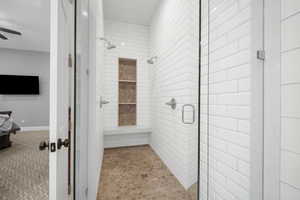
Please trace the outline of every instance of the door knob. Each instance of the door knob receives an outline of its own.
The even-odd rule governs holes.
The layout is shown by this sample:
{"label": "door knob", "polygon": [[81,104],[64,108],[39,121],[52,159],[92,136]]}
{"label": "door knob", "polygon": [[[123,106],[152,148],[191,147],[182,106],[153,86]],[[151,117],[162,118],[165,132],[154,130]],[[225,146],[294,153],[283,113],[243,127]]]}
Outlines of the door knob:
{"label": "door knob", "polygon": [[39,146],[39,150],[42,151],[47,150],[45,149],[49,149],[49,141],[43,141],[41,142],[40,142]]}
{"label": "door knob", "polygon": [[70,146],[70,142],[69,139],[65,139],[64,142],[62,139],[58,139],[57,144],[57,148],[60,149],[61,149],[62,145],[63,146],[66,148],[67,148]]}

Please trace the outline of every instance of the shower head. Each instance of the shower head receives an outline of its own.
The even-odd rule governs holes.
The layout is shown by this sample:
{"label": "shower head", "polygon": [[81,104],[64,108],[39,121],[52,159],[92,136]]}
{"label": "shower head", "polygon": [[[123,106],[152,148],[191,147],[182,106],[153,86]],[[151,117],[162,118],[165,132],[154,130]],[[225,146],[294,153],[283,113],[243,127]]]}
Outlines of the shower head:
{"label": "shower head", "polygon": [[109,41],[106,45],[106,47],[108,50],[116,48],[116,45],[115,45],[110,42]]}
{"label": "shower head", "polygon": [[152,59],[148,59],[147,62],[149,64],[154,64],[154,61]]}
{"label": "shower head", "polygon": [[148,64],[154,64],[157,59],[157,56],[153,56],[155,57],[152,57],[149,59],[147,61]]}
{"label": "shower head", "polygon": [[116,45],[112,44],[110,41],[103,37],[98,38],[103,41],[105,41],[105,43],[106,49],[110,50],[116,48]]}

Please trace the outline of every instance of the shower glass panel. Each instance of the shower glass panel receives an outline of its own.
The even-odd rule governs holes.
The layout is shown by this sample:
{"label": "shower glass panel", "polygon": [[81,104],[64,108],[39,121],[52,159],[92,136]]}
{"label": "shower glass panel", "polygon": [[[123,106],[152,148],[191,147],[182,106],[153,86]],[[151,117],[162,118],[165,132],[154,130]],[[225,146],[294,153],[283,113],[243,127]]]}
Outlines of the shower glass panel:
{"label": "shower glass panel", "polygon": [[223,0],[202,0],[201,5],[201,85],[200,95],[201,99],[200,120],[200,165],[199,182],[200,200],[250,200],[250,170],[251,166],[250,151],[250,104],[251,92],[250,88],[251,72],[250,63],[251,58],[250,54],[251,16],[251,1]]}
{"label": "shower glass panel", "polygon": [[200,132],[199,137],[199,146],[200,144],[199,151],[199,185],[198,190],[200,200],[208,200],[208,165],[209,167],[208,156],[209,149],[208,142],[208,63],[208,55],[209,45],[208,41],[209,37],[209,30],[208,6],[209,0],[202,0],[200,7],[201,25],[200,42],[201,49],[200,50],[200,64],[201,62],[200,69],[200,102],[199,100],[200,107],[200,111],[199,128]]}

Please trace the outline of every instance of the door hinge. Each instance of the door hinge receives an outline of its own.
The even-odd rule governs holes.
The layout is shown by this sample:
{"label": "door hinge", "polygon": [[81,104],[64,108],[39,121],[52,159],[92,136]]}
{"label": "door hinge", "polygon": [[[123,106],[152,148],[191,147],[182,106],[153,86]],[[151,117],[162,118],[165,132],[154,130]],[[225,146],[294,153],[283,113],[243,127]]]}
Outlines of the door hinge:
{"label": "door hinge", "polygon": [[68,67],[72,67],[73,65],[72,55],[70,53],[68,56]]}
{"label": "door hinge", "polygon": [[265,51],[263,50],[258,50],[257,53],[257,59],[264,61],[265,59]]}

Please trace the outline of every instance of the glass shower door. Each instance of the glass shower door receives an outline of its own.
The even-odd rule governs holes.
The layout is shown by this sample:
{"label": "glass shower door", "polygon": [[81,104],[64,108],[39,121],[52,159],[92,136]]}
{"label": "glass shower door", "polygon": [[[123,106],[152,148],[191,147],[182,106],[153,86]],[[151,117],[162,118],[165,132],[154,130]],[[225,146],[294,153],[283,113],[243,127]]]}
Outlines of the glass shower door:
{"label": "glass shower door", "polygon": [[200,200],[250,200],[251,188],[253,181],[251,171],[253,165],[260,167],[259,164],[252,161],[252,137],[250,133],[251,121],[251,97],[252,93],[251,88],[251,63],[253,53],[251,43],[252,37],[251,26],[252,22],[251,18],[253,1],[219,0],[203,0],[201,3],[201,88],[200,97],[201,101],[200,118],[200,178],[199,182]]}

